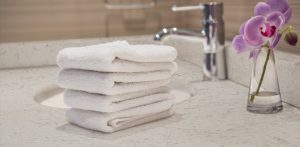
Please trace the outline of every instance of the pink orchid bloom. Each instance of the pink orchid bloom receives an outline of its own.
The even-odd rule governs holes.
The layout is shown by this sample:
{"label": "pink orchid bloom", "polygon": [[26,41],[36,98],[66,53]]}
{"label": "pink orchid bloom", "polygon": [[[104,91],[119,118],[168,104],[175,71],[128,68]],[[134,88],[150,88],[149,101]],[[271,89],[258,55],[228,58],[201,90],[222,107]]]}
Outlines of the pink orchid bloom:
{"label": "pink orchid bloom", "polygon": [[241,26],[240,30],[240,34],[234,37],[233,42],[233,46],[239,54],[240,53],[246,51],[250,51],[250,58],[256,58],[260,51],[263,46],[268,45],[269,48],[274,49],[278,44],[281,37],[280,30],[284,24],[288,22],[291,17],[291,9],[289,5],[287,0],[268,0],[265,2],[259,2],[255,7],[254,14],[256,15],[252,17]]}

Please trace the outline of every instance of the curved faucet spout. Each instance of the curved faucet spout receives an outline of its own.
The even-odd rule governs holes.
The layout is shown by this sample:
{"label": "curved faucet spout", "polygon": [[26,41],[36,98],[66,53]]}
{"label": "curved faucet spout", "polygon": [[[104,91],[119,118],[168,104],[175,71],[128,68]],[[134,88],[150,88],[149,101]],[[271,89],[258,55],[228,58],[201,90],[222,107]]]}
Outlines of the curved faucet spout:
{"label": "curved faucet spout", "polygon": [[184,35],[190,36],[203,37],[205,36],[204,31],[195,30],[181,29],[175,27],[171,27],[169,28],[164,28],[159,32],[154,35],[154,40],[156,41],[160,41],[164,36],[173,34]]}

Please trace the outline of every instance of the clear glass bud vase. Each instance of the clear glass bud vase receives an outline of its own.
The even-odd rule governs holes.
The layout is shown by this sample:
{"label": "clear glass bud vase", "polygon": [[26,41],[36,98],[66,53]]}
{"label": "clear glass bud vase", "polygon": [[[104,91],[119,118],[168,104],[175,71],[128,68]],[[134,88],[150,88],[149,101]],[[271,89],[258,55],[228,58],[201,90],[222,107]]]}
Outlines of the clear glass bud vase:
{"label": "clear glass bud vase", "polygon": [[258,113],[275,113],[280,111],[283,109],[282,102],[279,85],[276,69],[275,63],[275,59],[273,50],[266,48],[262,48],[260,53],[254,61],[254,62],[251,75],[251,81],[249,89],[249,94],[247,106],[247,110],[251,112]]}

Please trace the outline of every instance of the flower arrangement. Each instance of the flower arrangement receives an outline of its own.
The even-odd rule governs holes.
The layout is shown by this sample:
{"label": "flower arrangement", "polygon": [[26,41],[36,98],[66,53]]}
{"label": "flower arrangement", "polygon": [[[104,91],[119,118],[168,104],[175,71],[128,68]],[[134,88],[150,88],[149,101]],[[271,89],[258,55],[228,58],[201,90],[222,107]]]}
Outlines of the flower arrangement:
{"label": "flower arrangement", "polygon": [[285,26],[289,21],[292,15],[292,11],[289,5],[288,0],[266,0],[266,2],[259,2],[255,7],[254,12],[254,16],[241,25],[240,30],[240,34],[234,37],[233,42],[233,46],[235,50],[239,53],[250,51],[250,58],[255,59],[257,58],[263,48],[267,48],[267,54],[263,68],[257,88],[255,94],[251,96],[250,101],[253,102],[255,98],[259,93],[260,88],[263,81],[266,69],[267,64],[270,56],[270,53],[275,50],[282,36],[284,36],[284,40],[289,44],[293,46],[297,44],[298,39],[297,35],[293,30],[291,26]]}

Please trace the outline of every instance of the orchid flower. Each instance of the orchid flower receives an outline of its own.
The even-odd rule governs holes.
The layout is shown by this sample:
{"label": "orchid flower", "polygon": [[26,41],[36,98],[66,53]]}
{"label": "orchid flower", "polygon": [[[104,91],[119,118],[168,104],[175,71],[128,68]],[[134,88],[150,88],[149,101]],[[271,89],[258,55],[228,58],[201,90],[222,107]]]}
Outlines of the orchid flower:
{"label": "orchid flower", "polygon": [[250,51],[250,58],[256,59],[262,48],[267,48],[268,50],[267,56],[263,67],[263,71],[260,79],[258,85],[255,95],[251,95],[250,101],[252,102],[258,94],[263,81],[266,69],[270,54],[270,52],[276,48],[280,40],[282,35],[285,34],[285,41],[291,45],[296,45],[298,38],[296,33],[292,32],[292,27],[283,28],[284,25],[287,24],[291,17],[292,13],[291,9],[288,3],[288,0],[268,0],[265,2],[259,2],[255,7],[254,12],[254,16],[245,22],[240,28],[240,34],[234,37],[233,42],[233,46],[235,50],[239,53],[247,51]]}
{"label": "orchid flower", "polygon": [[260,2],[255,6],[254,13],[255,15],[243,24],[240,29],[240,34],[234,37],[233,42],[233,46],[239,54],[240,52],[250,51],[250,58],[256,58],[259,53],[262,47],[267,47],[271,49],[275,49],[280,41],[282,34],[281,30],[284,24],[286,24],[290,19],[292,14],[291,9],[289,5],[287,0],[268,0],[265,2]]}

